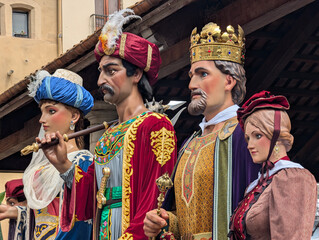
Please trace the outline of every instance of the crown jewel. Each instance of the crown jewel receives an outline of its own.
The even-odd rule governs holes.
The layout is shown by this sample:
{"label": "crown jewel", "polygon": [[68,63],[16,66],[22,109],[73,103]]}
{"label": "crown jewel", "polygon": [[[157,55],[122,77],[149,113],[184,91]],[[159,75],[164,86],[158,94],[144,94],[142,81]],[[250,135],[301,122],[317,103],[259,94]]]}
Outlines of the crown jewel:
{"label": "crown jewel", "polygon": [[193,29],[190,40],[191,42],[190,53],[191,63],[204,60],[221,60],[235,62],[243,65],[245,57],[245,41],[244,32],[242,28],[238,25],[238,34],[235,33],[235,29],[230,25],[226,27],[226,32],[222,33],[218,25],[214,23],[207,23],[203,28],[200,34],[197,33],[197,28]]}

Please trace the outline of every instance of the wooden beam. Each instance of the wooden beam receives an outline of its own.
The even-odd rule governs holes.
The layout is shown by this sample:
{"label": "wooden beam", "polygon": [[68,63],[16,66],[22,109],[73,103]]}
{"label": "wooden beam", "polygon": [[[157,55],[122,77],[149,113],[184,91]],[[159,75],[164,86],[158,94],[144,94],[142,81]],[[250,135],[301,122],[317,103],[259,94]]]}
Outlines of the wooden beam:
{"label": "wooden beam", "polygon": [[[295,23],[288,33],[284,36],[277,46],[264,62],[262,66],[250,81],[250,85],[247,92],[248,97],[257,91],[270,88],[273,83],[278,77],[281,71],[285,68],[288,63],[303,45],[305,40],[310,37],[319,25],[319,14],[317,14],[318,7],[319,2],[315,2],[311,7],[305,9],[305,10],[298,19],[296,19]],[[297,28],[300,31],[296,31]]]}
{"label": "wooden beam", "polygon": [[184,56],[164,67],[163,67],[160,69],[158,78],[161,79],[185,67],[190,64],[190,60],[188,55],[186,56]]}
{"label": "wooden beam", "polygon": [[290,113],[303,113],[318,114],[319,112],[319,107],[307,106],[291,106],[290,110],[287,111]]}
{"label": "wooden beam", "polygon": [[163,79],[159,81],[158,82],[154,87],[161,87],[176,88],[183,89],[188,86],[189,81],[173,79],[171,78],[166,78],[168,79]]}
{"label": "wooden beam", "polygon": [[[137,21],[134,23],[129,25],[125,30],[126,31],[136,34],[140,33],[146,30],[158,22],[174,13],[175,12],[187,5],[198,0],[170,0],[165,3],[161,5],[156,8],[151,12],[150,13],[143,16],[142,21]],[[146,38],[148,37],[144,35],[145,39]]]}
{"label": "wooden beam", "polygon": [[[263,8],[263,7],[259,5],[266,5],[264,4],[270,5],[272,2],[274,5],[271,10],[269,5],[264,7],[269,10],[266,13],[262,14],[258,17],[257,16],[254,20],[247,23],[243,25],[243,29],[244,29],[246,34],[252,33],[253,32],[289,14],[315,1],[316,0],[306,0],[280,1],[276,0],[270,1],[257,1],[251,0],[249,4],[249,10],[245,9],[245,6],[241,6],[244,11],[251,11],[250,13],[254,12],[258,12],[258,9]],[[281,5],[277,7],[275,7],[275,5],[280,3],[281,1]],[[245,14],[245,12],[242,13]]]}
{"label": "wooden beam", "polygon": [[290,88],[286,88],[280,87],[282,88],[277,87],[276,88],[272,88],[270,89],[271,93],[276,94],[284,95],[284,96],[288,95],[293,96],[310,97],[319,97],[319,91],[303,89]]}
{"label": "wooden beam", "polygon": [[[300,54],[295,56],[294,55],[293,60],[306,62],[311,63],[318,63],[319,61],[319,56],[315,55],[302,55]],[[318,38],[318,42],[315,44],[318,44],[319,40]]]}
{"label": "wooden beam", "polygon": [[[314,150],[318,148],[319,136],[319,131],[317,131],[305,144],[295,155],[293,159],[294,161],[298,161],[303,160],[301,161],[306,162],[313,158],[311,158],[311,156],[309,156]],[[309,157],[307,157],[308,155]]]}
{"label": "wooden beam", "polygon": [[291,124],[293,129],[297,129],[295,128],[301,129],[299,128],[306,129],[319,130],[319,125],[317,121],[302,121],[292,120],[292,124]]}
{"label": "wooden beam", "polygon": [[296,72],[288,71],[284,71],[280,73],[278,77],[281,78],[299,79],[304,80],[318,81],[319,79],[319,73],[305,72]]}
{"label": "wooden beam", "polygon": [[90,52],[77,60],[66,67],[66,69],[70,70],[77,73],[95,62],[96,60],[95,56],[93,51],[90,51]]}
{"label": "wooden beam", "polygon": [[40,127],[39,121],[40,115],[37,116],[24,123],[24,128],[0,140],[0,160],[1,160],[19,151],[25,147],[26,146],[33,143],[35,140],[35,138],[38,134]]}
{"label": "wooden beam", "polygon": [[14,111],[20,108],[26,104],[34,100],[33,99],[33,98],[29,96],[28,97],[28,92],[29,91],[25,92],[20,95],[19,95],[15,98],[0,108],[0,119],[5,116]]}
{"label": "wooden beam", "polygon": [[[227,25],[231,23],[232,25],[239,24],[243,26],[246,35],[264,26],[269,23],[269,20],[274,21],[274,19],[279,19],[273,14],[277,13],[276,9],[280,7],[280,16],[282,17],[314,1],[315,0],[308,0],[304,1],[296,0],[293,1],[289,0],[279,0],[260,1],[256,2],[255,0],[239,0],[216,12],[211,11],[206,14],[214,16],[210,20],[216,22],[221,25]],[[189,60],[189,37],[170,47],[161,53],[163,61],[160,72],[160,76],[159,79],[164,77],[190,64]],[[242,14],[238,14],[238,12],[242,11]],[[234,17],[234,12],[236,12],[236,17]],[[272,15],[268,13],[272,11]],[[254,11],[258,10],[257,13]]]}

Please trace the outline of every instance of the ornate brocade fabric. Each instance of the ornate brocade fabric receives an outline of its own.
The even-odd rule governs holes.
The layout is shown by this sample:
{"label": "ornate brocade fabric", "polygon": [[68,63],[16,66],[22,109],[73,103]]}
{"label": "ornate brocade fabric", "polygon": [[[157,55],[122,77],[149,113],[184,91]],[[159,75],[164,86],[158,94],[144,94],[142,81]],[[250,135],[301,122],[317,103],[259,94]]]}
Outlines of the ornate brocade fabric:
{"label": "ornate brocade fabric", "polygon": [[212,220],[213,187],[214,171],[214,153],[215,143],[218,131],[202,137],[196,137],[189,143],[182,156],[176,172],[175,183],[175,188],[176,204],[179,228],[181,236],[187,233],[191,233],[193,234],[207,232],[211,232]]}

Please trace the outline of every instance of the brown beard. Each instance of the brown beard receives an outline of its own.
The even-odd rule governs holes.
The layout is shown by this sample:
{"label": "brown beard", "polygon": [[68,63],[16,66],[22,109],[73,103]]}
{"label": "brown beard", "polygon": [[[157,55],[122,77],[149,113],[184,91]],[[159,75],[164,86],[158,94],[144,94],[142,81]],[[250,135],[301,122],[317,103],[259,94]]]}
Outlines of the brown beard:
{"label": "brown beard", "polygon": [[188,106],[188,112],[192,115],[196,116],[201,114],[205,111],[207,103],[206,101],[207,97],[207,96],[206,92],[200,89],[196,89],[191,92],[191,96],[198,95],[202,96],[201,97],[196,99],[192,99],[189,105]]}

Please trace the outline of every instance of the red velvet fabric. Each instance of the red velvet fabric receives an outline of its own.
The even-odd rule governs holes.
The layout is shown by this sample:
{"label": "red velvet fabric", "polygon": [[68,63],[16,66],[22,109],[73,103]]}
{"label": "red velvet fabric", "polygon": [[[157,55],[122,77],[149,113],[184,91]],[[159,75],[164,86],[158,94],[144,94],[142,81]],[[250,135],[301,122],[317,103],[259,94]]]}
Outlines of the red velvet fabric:
{"label": "red velvet fabric", "polygon": [[262,91],[260,92],[255,94],[245,102],[242,106],[242,107],[237,110],[237,115],[239,123],[242,129],[244,130],[244,123],[246,118],[255,111],[261,109],[269,108],[272,109],[284,110],[288,110],[290,107],[289,103],[286,97],[280,95],[276,96],[267,91]]}
{"label": "red velvet fabric", "polygon": [[[130,222],[124,233],[132,234],[134,239],[149,239],[144,235],[143,226],[143,222],[146,212],[157,207],[157,198],[159,194],[155,180],[166,172],[171,174],[175,164],[177,155],[176,146],[176,138],[174,128],[168,119],[162,115],[151,113],[147,113],[148,115],[138,127],[136,133],[136,139],[132,138],[131,145],[135,146],[133,154],[130,162],[133,173],[130,178],[130,184],[131,192],[129,197],[130,203],[129,216]],[[62,231],[68,231],[72,228],[75,218],[79,220],[85,220],[95,217],[96,195],[97,186],[95,178],[94,162],[89,168],[87,173],[83,172],[77,165],[75,171],[78,171],[74,178],[73,183],[72,190],[66,188],[64,195],[62,210],[62,216],[61,225]],[[151,138],[152,134],[164,128],[174,133],[174,149],[168,157],[167,161],[162,167],[154,153],[154,143]],[[123,189],[122,200],[125,194]],[[162,151],[169,150],[164,148]]]}
{"label": "red velvet fabric", "polygon": [[6,182],[5,187],[6,193],[6,197],[16,197],[14,198],[24,197],[23,187],[23,183],[22,179],[16,179]]}
{"label": "red velvet fabric", "polygon": [[[156,83],[161,62],[161,59],[158,47],[154,44],[141,37],[131,33],[125,32],[123,34],[127,35],[125,44],[124,57],[125,60],[135,65],[144,70],[147,65],[148,53],[148,47],[150,46],[152,48],[151,63],[149,71],[145,71],[149,81],[152,86]],[[96,46],[94,51],[97,61],[100,62],[101,58],[106,55],[104,51],[102,42],[100,40]],[[121,58],[119,54],[119,48],[121,40],[121,35],[118,40],[116,45],[115,50],[110,56],[114,57]]]}

